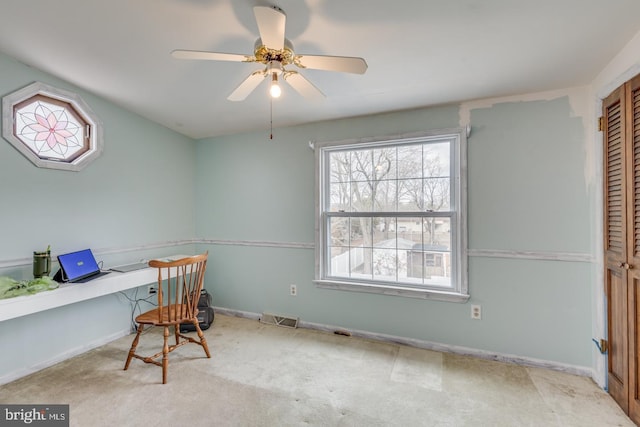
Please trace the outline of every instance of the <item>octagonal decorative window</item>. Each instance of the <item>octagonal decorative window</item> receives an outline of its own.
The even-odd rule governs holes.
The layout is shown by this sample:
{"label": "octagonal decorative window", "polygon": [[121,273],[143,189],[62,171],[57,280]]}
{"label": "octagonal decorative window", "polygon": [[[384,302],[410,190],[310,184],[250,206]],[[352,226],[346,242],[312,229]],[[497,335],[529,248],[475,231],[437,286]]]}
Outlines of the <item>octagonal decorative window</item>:
{"label": "octagonal decorative window", "polygon": [[82,169],[102,153],[102,125],[88,106],[78,95],[37,82],[3,97],[3,137],[28,159],[38,167],[77,171]]}

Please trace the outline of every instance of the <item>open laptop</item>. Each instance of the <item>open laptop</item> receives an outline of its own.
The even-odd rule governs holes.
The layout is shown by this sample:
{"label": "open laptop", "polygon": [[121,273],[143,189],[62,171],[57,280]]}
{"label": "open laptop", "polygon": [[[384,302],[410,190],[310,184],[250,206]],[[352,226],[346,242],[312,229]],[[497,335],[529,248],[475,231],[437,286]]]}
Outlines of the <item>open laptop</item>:
{"label": "open laptop", "polygon": [[101,271],[90,248],[83,250],[60,255],[57,257],[61,270],[61,278],[63,282],[84,283],[110,273]]}

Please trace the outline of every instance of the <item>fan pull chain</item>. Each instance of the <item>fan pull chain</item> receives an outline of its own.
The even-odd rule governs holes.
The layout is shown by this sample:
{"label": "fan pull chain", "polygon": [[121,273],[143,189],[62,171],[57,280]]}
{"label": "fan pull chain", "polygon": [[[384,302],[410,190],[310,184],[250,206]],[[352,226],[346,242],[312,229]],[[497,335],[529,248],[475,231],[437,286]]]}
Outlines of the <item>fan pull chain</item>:
{"label": "fan pull chain", "polygon": [[273,140],[273,99],[272,97],[268,97],[270,98],[270,140]]}

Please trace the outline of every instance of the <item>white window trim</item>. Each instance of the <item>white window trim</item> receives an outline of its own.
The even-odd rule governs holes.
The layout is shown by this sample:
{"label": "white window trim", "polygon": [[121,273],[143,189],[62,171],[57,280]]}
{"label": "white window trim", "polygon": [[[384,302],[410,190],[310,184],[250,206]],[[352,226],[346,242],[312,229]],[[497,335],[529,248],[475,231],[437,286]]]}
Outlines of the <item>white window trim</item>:
{"label": "white window trim", "polygon": [[[452,302],[465,302],[469,299],[468,280],[467,212],[467,128],[447,128],[429,131],[379,137],[372,137],[335,141],[317,142],[311,145],[315,152],[315,276],[314,283],[321,288],[357,292],[361,292]],[[459,190],[455,195],[458,212],[456,243],[457,253],[460,259],[456,266],[457,282],[452,290],[442,291],[410,287],[404,287],[400,285],[387,285],[376,282],[368,282],[345,281],[324,278],[323,268],[326,251],[326,243],[324,235],[322,188],[324,177],[323,162],[324,148],[378,142],[407,140],[434,137],[455,137],[457,141],[456,148],[458,150],[454,178],[456,186]]]}
{"label": "white window trim", "polygon": [[[4,97],[2,103],[2,116],[3,136],[8,142],[37,167],[73,171],[80,171],[101,155],[103,148],[103,127],[101,122],[86,102],[78,94],[50,86],[40,82],[35,82]],[[89,139],[90,148],[87,152],[70,162],[51,160],[41,158],[30,149],[18,138],[14,134],[14,106],[36,95],[40,95],[68,103],[73,106],[76,111],[82,114],[82,118],[88,123],[90,128]]]}

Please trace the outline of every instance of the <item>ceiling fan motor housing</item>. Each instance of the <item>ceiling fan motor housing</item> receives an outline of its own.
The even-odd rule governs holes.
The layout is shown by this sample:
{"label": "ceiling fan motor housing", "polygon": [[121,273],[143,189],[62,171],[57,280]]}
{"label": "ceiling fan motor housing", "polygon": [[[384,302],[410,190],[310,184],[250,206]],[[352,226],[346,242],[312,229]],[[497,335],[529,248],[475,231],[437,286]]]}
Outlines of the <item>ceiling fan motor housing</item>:
{"label": "ceiling fan motor housing", "polygon": [[284,66],[294,63],[294,55],[293,46],[289,40],[285,38],[284,47],[282,50],[271,49],[265,46],[260,38],[258,38],[255,43],[254,48],[254,54],[256,62],[267,64],[273,61],[276,61],[280,63]]}

